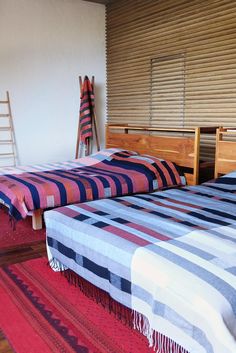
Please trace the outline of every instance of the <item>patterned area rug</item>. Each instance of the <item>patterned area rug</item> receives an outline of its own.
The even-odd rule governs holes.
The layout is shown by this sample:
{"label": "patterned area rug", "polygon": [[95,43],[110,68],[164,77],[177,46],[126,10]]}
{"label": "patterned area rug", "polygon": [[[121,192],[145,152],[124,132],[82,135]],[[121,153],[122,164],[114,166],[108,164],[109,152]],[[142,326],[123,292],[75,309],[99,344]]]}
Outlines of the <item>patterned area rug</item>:
{"label": "patterned area rug", "polygon": [[83,294],[78,287],[69,284],[66,278],[59,273],[54,273],[48,265],[46,258],[42,258],[0,268],[0,327],[16,353],[55,353],[59,352],[68,353],[72,352],[85,353],[154,353],[148,346],[146,338],[120,321],[101,306]]}
{"label": "patterned area rug", "polygon": [[9,222],[9,217],[5,210],[0,209],[0,249],[6,248],[18,245],[27,244],[31,244],[36,243],[40,241],[45,240],[45,228],[41,230],[36,231],[32,229],[31,218],[30,216],[25,220],[17,222],[14,230],[10,221]]}

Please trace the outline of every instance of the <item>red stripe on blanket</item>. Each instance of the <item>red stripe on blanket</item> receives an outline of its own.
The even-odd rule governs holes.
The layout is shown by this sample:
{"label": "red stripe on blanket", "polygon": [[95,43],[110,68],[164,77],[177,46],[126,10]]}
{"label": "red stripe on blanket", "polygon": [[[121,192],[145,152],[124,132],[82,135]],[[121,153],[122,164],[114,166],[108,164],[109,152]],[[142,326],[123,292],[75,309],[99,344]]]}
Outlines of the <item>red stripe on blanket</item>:
{"label": "red stripe on blanket", "polygon": [[60,213],[66,216],[73,218],[79,215],[80,214],[79,212],[72,209],[68,207],[62,207],[64,208],[59,208],[56,210],[54,211]]}
{"label": "red stripe on blanket", "polygon": [[132,228],[147,234],[153,237],[162,241],[167,241],[171,239],[171,238],[160,233],[158,233],[154,231],[149,228],[144,227],[144,226],[133,223],[127,223],[126,226],[128,226]]}
{"label": "red stripe on blanket", "polygon": [[133,234],[116,227],[110,225],[102,228],[105,230],[111,233],[127,240],[140,246],[145,246],[150,244],[152,243],[148,241],[137,236]]}

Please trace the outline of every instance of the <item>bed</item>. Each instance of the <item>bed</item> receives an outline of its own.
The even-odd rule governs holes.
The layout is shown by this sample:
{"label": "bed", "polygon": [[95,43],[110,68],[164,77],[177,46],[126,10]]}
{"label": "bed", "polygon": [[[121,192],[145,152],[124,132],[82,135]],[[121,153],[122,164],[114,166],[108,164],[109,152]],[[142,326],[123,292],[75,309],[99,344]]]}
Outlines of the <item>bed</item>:
{"label": "bed", "polygon": [[29,213],[29,211],[42,210],[59,206],[63,206],[77,202],[81,202],[142,192],[150,192],[155,190],[173,186],[179,186],[184,184],[184,177],[180,174],[176,165],[169,161],[161,160],[153,156],[141,155],[135,152],[118,149],[106,149],[86,159],[74,161],[72,163],[62,164],[60,168],[55,168],[51,170],[34,171],[30,171],[18,174],[11,173],[0,176],[0,200],[8,207],[10,216],[17,220],[25,218]]}
{"label": "bed", "polygon": [[[144,135],[141,131],[148,132],[147,128],[134,127],[130,128],[126,127],[124,133],[113,133],[120,127],[108,125],[106,144],[108,149],[85,159],[74,160],[70,162],[58,163],[50,165],[10,168],[6,170],[0,170],[0,202],[8,207],[10,216],[17,220],[23,219],[28,215],[33,214],[33,229],[42,229],[42,216],[43,210],[74,203],[141,192],[150,192],[165,187],[182,185],[183,181],[174,163],[191,170],[185,174],[188,182],[193,184],[197,183],[199,164],[199,149],[200,127],[187,132],[192,135],[187,137],[155,136]],[[152,157],[140,156],[140,153],[152,155]],[[132,133],[138,129],[139,133]],[[133,150],[138,152],[129,152]]]}
{"label": "bed", "polygon": [[[47,232],[47,247],[49,262],[56,271],[70,269],[96,286],[108,292],[113,299],[132,310],[134,314],[133,326],[145,334],[155,351],[172,352],[209,353],[236,353],[236,172],[231,172],[213,181],[197,186],[190,186],[158,192],[121,197],[73,205],[46,212],[45,217]],[[220,139],[222,131],[218,131],[217,154],[222,159]],[[224,174],[226,169],[221,169],[221,161],[216,160],[217,173]],[[167,337],[170,350],[165,351],[163,337]],[[233,159],[231,152],[230,165],[234,167]],[[236,142],[230,146],[236,151]],[[227,172],[232,170],[227,166]]]}
{"label": "bed", "polygon": [[188,185],[197,185],[201,179],[199,174],[207,174],[211,177],[211,171],[215,161],[211,160],[207,162],[200,160],[201,154],[202,137],[206,138],[210,136],[215,138],[216,127],[207,127],[167,128],[162,128],[147,126],[108,124],[106,127],[106,144],[107,148],[111,147],[116,148],[122,148],[134,150],[140,153],[147,153],[165,160],[170,160],[182,168]]}
{"label": "bed", "polygon": [[217,129],[216,136],[217,145],[216,143],[215,173],[215,178],[228,173],[233,170],[236,170],[236,134],[236,128],[226,128],[220,127],[222,128]]}

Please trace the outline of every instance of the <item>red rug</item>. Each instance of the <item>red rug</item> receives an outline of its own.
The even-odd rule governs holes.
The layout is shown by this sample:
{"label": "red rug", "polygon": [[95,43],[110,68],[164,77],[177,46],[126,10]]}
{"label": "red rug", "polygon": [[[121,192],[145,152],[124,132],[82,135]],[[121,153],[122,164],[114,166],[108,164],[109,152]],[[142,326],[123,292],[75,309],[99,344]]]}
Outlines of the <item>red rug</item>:
{"label": "red rug", "polygon": [[68,353],[72,352],[85,353],[154,353],[148,346],[146,338],[120,321],[101,306],[83,294],[78,287],[69,284],[66,278],[59,273],[54,273],[48,265],[45,257],[9,266],[0,269],[0,327],[16,353],[55,353],[59,352]]}
{"label": "red rug", "polygon": [[25,220],[17,222],[15,229],[14,230],[10,221],[9,222],[9,217],[5,210],[0,209],[0,249],[6,248],[18,245],[27,245],[39,242],[40,241],[45,240],[45,228],[41,230],[36,231],[32,229],[31,217],[27,217]]}

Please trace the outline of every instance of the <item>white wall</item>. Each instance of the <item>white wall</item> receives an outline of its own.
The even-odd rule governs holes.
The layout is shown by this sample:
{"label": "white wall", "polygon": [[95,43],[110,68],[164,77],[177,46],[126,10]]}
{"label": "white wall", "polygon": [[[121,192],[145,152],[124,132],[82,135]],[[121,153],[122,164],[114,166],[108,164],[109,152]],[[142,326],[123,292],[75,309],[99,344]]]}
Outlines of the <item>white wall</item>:
{"label": "white wall", "polygon": [[74,158],[77,131],[79,102],[79,88],[78,75],[95,75],[96,93],[96,108],[102,140],[104,140],[105,104],[105,9],[103,5],[85,2],[81,0],[0,0],[0,100],[6,90],[10,91],[20,165],[65,160]]}

